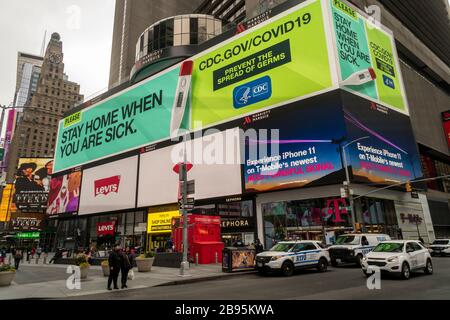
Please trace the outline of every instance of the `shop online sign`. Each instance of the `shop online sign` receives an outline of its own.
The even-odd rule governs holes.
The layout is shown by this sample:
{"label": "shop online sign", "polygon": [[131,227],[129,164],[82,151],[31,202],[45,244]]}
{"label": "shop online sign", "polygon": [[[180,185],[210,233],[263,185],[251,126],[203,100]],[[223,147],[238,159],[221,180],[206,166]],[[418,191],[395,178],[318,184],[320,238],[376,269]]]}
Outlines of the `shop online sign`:
{"label": "shop online sign", "polygon": [[[184,112],[182,127],[192,129],[203,128],[253,114],[259,111],[280,106],[338,88],[341,81],[371,68],[377,77],[361,86],[341,86],[358,94],[386,105],[400,112],[407,113],[407,109],[395,46],[392,35],[389,31],[369,24],[366,16],[347,4],[337,0],[312,0],[300,4],[191,58],[194,63],[190,98]],[[179,115],[173,111],[180,66],[176,65],[109,98],[63,119],[59,125],[54,171],[57,172],[170,138],[170,125],[173,114]]]}

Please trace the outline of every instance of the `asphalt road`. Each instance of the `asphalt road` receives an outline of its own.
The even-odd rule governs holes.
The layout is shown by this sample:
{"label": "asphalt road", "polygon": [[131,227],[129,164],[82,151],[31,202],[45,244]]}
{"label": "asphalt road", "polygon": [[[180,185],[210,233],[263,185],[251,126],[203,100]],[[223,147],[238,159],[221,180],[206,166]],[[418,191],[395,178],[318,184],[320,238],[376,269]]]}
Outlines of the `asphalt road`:
{"label": "asphalt road", "polygon": [[352,266],[343,266],[336,268],[329,267],[327,273],[319,273],[314,270],[305,270],[296,272],[294,276],[287,278],[277,275],[273,275],[261,277],[257,274],[249,274],[203,282],[179,285],[156,287],[123,291],[114,291],[104,294],[84,296],[76,299],[88,300],[97,299],[144,299],[156,300],[160,299],[183,300],[244,300],[255,299],[259,300],[304,299],[360,299],[364,300],[383,299],[416,299],[423,300],[428,299],[437,300],[441,299],[450,300],[450,258],[435,257],[433,261],[434,267],[434,274],[430,276],[422,272],[414,273],[410,280],[403,280],[390,276],[381,277],[381,290],[369,290],[366,285],[367,280],[360,269]]}

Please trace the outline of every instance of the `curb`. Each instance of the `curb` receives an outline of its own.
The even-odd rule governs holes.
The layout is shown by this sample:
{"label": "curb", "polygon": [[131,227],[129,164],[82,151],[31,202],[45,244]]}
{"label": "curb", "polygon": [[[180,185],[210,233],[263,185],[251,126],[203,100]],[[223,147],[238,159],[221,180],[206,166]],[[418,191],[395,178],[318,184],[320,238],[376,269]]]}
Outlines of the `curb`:
{"label": "curb", "polygon": [[235,276],[242,276],[250,274],[255,274],[258,272],[256,271],[244,271],[246,272],[228,273],[204,277],[194,278],[189,278],[181,280],[177,280],[164,283],[154,286],[153,287],[171,286],[174,285],[187,284],[207,281],[219,279],[228,278]]}

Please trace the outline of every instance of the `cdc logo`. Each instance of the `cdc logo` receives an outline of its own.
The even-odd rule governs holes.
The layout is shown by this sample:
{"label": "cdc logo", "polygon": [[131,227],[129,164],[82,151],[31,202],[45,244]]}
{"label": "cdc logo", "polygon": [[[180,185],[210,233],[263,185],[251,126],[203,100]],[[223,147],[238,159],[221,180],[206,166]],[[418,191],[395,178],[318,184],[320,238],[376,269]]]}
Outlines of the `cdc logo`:
{"label": "cdc logo", "polygon": [[234,108],[238,109],[270,98],[272,93],[271,80],[269,76],[265,76],[255,80],[237,87],[233,91],[233,100]]}

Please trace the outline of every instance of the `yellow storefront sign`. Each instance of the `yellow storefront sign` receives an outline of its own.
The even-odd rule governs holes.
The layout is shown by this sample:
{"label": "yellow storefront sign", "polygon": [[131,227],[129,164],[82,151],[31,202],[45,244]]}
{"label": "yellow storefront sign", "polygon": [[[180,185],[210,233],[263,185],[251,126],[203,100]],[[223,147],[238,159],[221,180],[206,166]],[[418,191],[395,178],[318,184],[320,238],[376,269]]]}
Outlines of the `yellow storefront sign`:
{"label": "yellow storefront sign", "polygon": [[170,233],[171,229],[172,217],[178,217],[180,214],[178,210],[173,210],[175,211],[170,211],[151,213],[148,214],[147,225],[147,234],[153,234]]}

